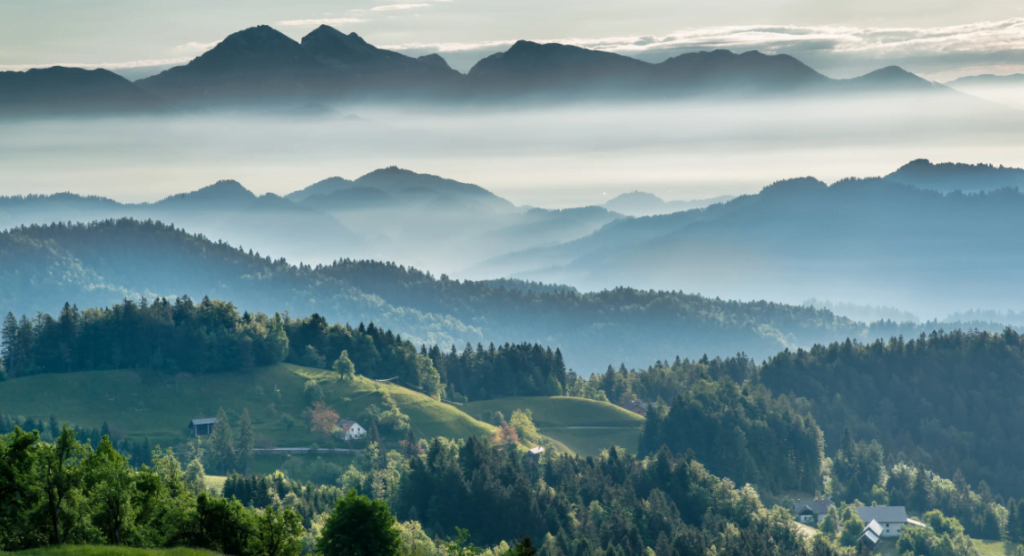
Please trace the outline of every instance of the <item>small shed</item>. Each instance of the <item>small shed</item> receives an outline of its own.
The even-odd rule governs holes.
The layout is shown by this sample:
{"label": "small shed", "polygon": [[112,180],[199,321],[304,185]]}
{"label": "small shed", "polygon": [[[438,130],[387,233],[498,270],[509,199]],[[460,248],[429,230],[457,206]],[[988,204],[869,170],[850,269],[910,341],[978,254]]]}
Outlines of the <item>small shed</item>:
{"label": "small shed", "polygon": [[195,436],[208,435],[212,433],[212,428],[217,421],[217,418],[198,418],[190,421],[189,428],[190,432]]}
{"label": "small shed", "polygon": [[858,541],[862,543],[866,546],[873,549],[880,541],[883,535],[883,527],[877,520],[871,520],[866,526]]}
{"label": "small shed", "polygon": [[538,463],[544,451],[545,451],[543,447],[538,446],[533,448],[528,451],[528,456]]}

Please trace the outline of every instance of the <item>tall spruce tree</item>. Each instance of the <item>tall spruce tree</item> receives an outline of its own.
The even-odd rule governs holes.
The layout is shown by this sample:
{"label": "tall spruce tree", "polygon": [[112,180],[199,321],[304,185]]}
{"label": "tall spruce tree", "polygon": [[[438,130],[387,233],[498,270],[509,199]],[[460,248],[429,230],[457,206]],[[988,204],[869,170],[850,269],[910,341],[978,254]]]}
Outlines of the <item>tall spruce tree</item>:
{"label": "tall spruce tree", "polygon": [[226,473],[234,468],[235,461],[234,438],[224,408],[219,408],[217,415],[217,419],[210,437],[209,446],[211,468],[218,473]]}
{"label": "tall spruce tree", "polygon": [[243,473],[247,472],[249,464],[253,456],[255,445],[255,437],[251,420],[247,408],[244,408],[240,419],[237,451],[238,469]]}

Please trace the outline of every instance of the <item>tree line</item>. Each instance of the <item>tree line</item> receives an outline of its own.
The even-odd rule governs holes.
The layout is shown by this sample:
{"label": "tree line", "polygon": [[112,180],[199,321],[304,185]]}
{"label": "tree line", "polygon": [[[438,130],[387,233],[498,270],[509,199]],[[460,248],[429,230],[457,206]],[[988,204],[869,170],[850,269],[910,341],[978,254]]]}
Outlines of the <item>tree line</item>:
{"label": "tree line", "polygon": [[557,395],[563,392],[567,374],[560,351],[529,344],[467,347],[460,355],[454,348],[444,352],[437,346],[417,347],[400,335],[371,324],[356,327],[330,323],[318,313],[305,318],[294,318],[289,315],[240,312],[232,303],[204,298],[198,303],[185,296],[174,299],[158,298],[152,301],[127,299],[109,308],[81,310],[67,302],[56,318],[41,312],[32,318],[7,314],[2,326],[0,379],[40,374],[128,368],[161,370],[169,373],[188,372],[200,374],[243,371],[284,362],[330,370],[340,359],[346,369],[350,364],[359,374],[376,379],[398,378],[402,384],[433,396],[482,399],[512,395]]}

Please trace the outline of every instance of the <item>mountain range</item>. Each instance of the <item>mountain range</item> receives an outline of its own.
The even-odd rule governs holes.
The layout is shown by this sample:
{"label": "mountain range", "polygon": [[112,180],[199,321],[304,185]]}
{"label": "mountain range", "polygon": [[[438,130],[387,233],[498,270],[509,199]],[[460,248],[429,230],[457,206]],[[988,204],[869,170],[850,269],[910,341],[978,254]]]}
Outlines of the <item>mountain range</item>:
{"label": "mountain range", "polygon": [[282,197],[269,193],[259,197],[234,180],[223,180],[192,192],[175,195],[154,203],[126,204],[102,197],[85,197],[69,193],[0,197],[0,229],[56,222],[88,222],[123,217],[161,221],[264,254],[312,264],[330,262],[342,257],[359,258],[372,257],[424,265],[434,269],[458,270],[499,254],[569,241],[584,236],[623,216],[601,207],[554,210],[519,207],[480,186],[388,166],[352,180],[334,176]]}
{"label": "mountain range", "polygon": [[622,55],[561,44],[518,41],[506,51],[481,59],[465,76],[452,68],[437,54],[414,58],[373,46],[355,33],[346,34],[324,24],[297,41],[264,24],[234,33],[188,63],[132,83],[109,72],[57,68],[0,74],[0,112],[8,114],[99,112],[122,107],[126,111],[160,111],[204,107],[238,108],[256,104],[318,105],[346,101],[424,100],[454,102],[506,99],[594,98],[641,99],[676,98],[712,94],[716,97],[810,93],[852,93],[924,91],[947,91],[944,87],[892,66],[853,79],[837,80],[826,77],[791,56],[721,50],[683,54],[655,64]]}
{"label": "mountain range", "polygon": [[1024,242],[1015,226],[1024,205],[1024,170],[983,165],[935,164],[918,159],[883,178],[842,180],[830,186],[813,178],[784,180],[766,187],[761,192],[704,208],[666,215],[620,219],[583,238],[552,247],[532,249],[495,258],[467,272],[468,276],[510,276],[524,279],[571,284],[585,291],[625,284],[638,288],[675,289],[737,299],[772,299],[796,303],[807,297],[892,306],[935,317],[965,308],[1006,308],[1024,274],[1024,263],[1009,254],[1024,250]]}

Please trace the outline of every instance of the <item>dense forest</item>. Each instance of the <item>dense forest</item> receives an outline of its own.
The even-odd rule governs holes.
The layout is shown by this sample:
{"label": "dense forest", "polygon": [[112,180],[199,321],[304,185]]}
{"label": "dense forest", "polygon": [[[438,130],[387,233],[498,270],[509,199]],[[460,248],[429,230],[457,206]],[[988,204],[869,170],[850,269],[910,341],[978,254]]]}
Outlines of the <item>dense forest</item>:
{"label": "dense forest", "polygon": [[901,455],[949,477],[959,470],[972,485],[984,481],[998,492],[1018,497],[1024,495],[1024,417],[1019,410],[1024,390],[1024,338],[1009,328],[1000,334],[957,331],[931,334],[911,340],[899,338],[862,345],[851,341],[778,354],[759,368],[756,378],[777,394],[800,396],[810,401],[810,410],[822,427],[830,445],[837,446],[845,423],[856,437],[877,439],[890,454]]}
{"label": "dense forest", "polygon": [[790,491],[821,492],[825,487],[824,442],[821,431],[812,418],[795,410],[785,398],[775,399],[764,386],[741,386],[726,377],[719,381],[700,379],[685,393],[675,398],[666,412],[661,404],[648,412],[639,449],[640,456],[654,453],[664,445],[676,453],[691,451],[712,470],[741,484],[751,483],[774,492]]}
{"label": "dense forest", "polygon": [[1,352],[3,364],[0,379],[38,374],[129,368],[145,368],[168,372],[214,373],[249,370],[283,361],[318,368],[331,368],[344,355],[360,375],[379,379],[397,378],[405,385],[435,396],[481,399],[518,395],[561,395],[565,390],[566,370],[560,351],[527,344],[467,347],[460,354],[454,347],[443,352],[438,346],[416,348],[410,341],[372,324],[354,327],[330,323],[317,313],[307,318],[239,312],[233,304],[204,298],[199,304],[186,297],[174,299],[126,300],[109,308],[80,310],[67,303],[56,318],[40,312],[32,319],[8,314],[3,322]]}
{"label": "dense forest", "polygon": [[[853,437],[876,440],[894,462],[908,460],[951,478],[961,473],[967,483],[979,485],[983,482],[996,492],[1015,497],[1024,496],[1023,439],[1024,419],[1019,411],[1024,383],[1024,340],[1020,334],[1008,328],[1001,333],[974,331],[937,332],[908,341],[901,337],[864,344],[851,340],[795,351],[785,350],[758,366],[748,357],[685,359],[657,363],[643,370],[628,370],[623,366],[584,379],[570,374],[566,391],[589,397],[603,396],[616,402],[636,398],[652,402],[660,399],[673,408],[685,407],[707,379],[735,381],[751,392],[762,386],[799,413],[812,416],[824,434],[829,455],[834,456],[842,444],[844,429],[848,428]],[[693,439],[683,436],[675,440],[689,446]]]}
{"label": "dense forest", "polygon": [[561,349],[567,366],[587,377],[611,362],[647,366],[654,358],[727,356],[742,352],[761,359],[787,348],[850,338],[872,339],[900,333],[911,335],[935,329],[926,325],[868,327],[823,310],[761,301],[735,302],[678,292],[648,291],[625,288],[581,294],[569,288],[544,287],[516,282],[478,282],[454,280],[389,263],[343,260],[321,267],[297,265],[189,234],[177,228],[157,223],[122,220],[75,225],[59,224],[21,228],[0,233],[0,309],[18,314],[57,313],[68,300],[82,307],[104,307],[128,299],[182,296],[230,300],[243,311],[305,315],[318,313],[331,322],[373,322],[386,329],[398,330],[413,343],[446,346],[485,343],[536,343]]}
{"label": "dense forest", "polygon": [[[793,527],[789,513],[782,509],[766,510],[753,488],[736,489],[732,482],[709,474],[695,459],[673,456],[666,448],[642,461],[615,449],[600,458],[553,457],[540,464],[513,445],[493,445],[475,438],[460,442],[438,439],[386,454],[369,449],[343,480],[356,486],[343,496],[337,487],[296,484],[282,476],[231,476],[224,486],[224,497],[212,495],[192,471],[194,462],[185,470],[172,452],[154,452],[153,465],[133,469],[104,436],[96,450],[79,443],[74,432],[65,426],[51,444],[18,428],[0,438],[0,549],[9,550],[61,544],[104,544],[147,547],[194,546],[236,556],[294,556],[315,551],[326,556],[361,553],[382,556],[452,556],[482,553],[470,543],[487,544],[486,556],[640,555],[655,549],[660,556],[701,556],[708,551],[733,556],[854,554],[823,535],[809,541]],[[391,512],[409,520],[399,524]]]}

